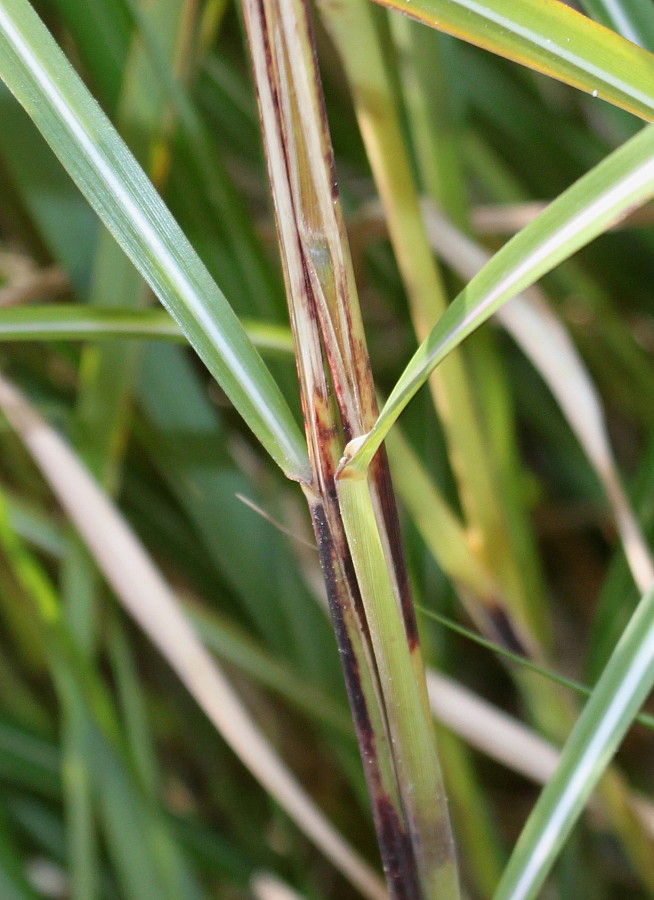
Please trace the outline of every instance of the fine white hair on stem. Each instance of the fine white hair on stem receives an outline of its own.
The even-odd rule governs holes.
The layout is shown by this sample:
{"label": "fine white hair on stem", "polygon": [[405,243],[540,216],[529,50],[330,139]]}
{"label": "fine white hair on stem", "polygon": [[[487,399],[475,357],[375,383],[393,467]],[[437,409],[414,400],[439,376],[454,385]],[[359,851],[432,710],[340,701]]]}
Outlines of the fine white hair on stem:
{"label": "fine white hair on stem", "polygon": [[368,900],[386,900],[387,894],[381,880],[335,829],[299,784],[259,729],[220,668],[202,644],[182,611],[175,595],[124,518],[68,445],[41,417],[13,385],[0,376],[0,408],[29,451],[47,482],[72,521],[116,596],[166,659],[225,740],[267,791],[335,866]]}

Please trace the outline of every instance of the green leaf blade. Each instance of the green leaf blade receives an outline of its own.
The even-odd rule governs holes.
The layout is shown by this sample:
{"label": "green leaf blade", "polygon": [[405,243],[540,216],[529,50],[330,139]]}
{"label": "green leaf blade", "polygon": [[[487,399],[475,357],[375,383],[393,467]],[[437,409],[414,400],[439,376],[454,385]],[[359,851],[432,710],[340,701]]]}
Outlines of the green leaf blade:
{"label": "green leaf blade", "polygon": [[0,75],[28,112],[84,194],[176,321],[253,432],[289,477],[307,481],[309,473],[305,442],[283,396],[239,323],[237,317],[137,163],[88,92],[29,5],[23,0],[10,0],[0,8]]}
{"label": "green leaf blade", "polygon": [[418,349],[397,382],[367,439],[358,445],[351,461],[358,466],[365,466],[398,416],[440,362],[504,303],[537,280],[605,230],[616,219],[654,194],[654,129],[650,127],[643,130],[578,181],[554,201],[533,221],[503,247],[454,300]]}
{"label": "green leaf blade", "polygon": [[646,51],[560,2],[536,0],[482,0],[376,0],[383,5],[402,12],[428,25],[536,70],[610,102],[648,121],[654,117],[654,93],[652,89],[654,70],[654,57]]}
{"label": "green leaf blade", "polygon": [[493,900],[526,900],[535,896],[556,856],[566,840],[584,805],[606,768],[654,683],[654,590],[644,596],[609,661],[594,691],[563,750],[557,770],[542,793],[523,831]]}

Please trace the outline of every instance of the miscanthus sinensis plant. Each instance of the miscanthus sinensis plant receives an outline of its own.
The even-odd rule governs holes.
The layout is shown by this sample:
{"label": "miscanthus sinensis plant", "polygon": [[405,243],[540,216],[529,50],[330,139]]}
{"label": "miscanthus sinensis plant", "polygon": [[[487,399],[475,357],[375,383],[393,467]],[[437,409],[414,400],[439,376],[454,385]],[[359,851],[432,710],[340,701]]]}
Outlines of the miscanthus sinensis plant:
{"label": "miscanthus sinensis plant", "polygon": [[641,710],[654,680],[654,568],[647,537],[654,524],[652,323],[654,131],[654,6],[646,0],[487,0],[265,0],[39,0],[0,0],[0,739],[0,893],[3,898],[166,900],[382,897],[405,900],[554,897],[654,896],[653,721]]}

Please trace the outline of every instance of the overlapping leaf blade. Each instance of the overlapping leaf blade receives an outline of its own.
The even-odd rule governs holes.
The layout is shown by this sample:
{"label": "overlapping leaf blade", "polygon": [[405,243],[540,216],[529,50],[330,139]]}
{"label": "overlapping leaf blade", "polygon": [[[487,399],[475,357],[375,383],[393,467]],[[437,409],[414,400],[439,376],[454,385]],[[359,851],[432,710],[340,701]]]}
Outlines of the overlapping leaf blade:
{"label": "overlapping leaf blade", "polygon": [[397,417],[434,369],[450,352],[506,302],[600,234],[614,221],[636,205],[654,195],[654,128],[645,129],[608,157],[561,195],[532,222],[502,248],[466,287],[449,307],[420,346],[397,382],[369,436],[358,444],[353,458],[363,465],[370,458]]}
{"label": "overlapping leaf blade", "polygon": [[535,896],[588,798],[606,768],[654,683],[654,589],[643,597],[617,646],[561,755],[557,769],[544,790],[522,833],[495,896],[495,900],[526,900]]}
{"label": "overlapping leaf blade", "polygon": [[30,6],[23,0],[9,0],[0,10],[0,75],[28,112],[110,230],[177,321],[200,356],[269,453],[290,477],[301,479],[309,477],[304,441],[285,401],[222,294],[123,143],[66,60]]}
{"label": "overlapping leaf blade", "polygon": [[595,97],[600,97],[649,121],[654,117],[654,93],[653,88],[654,58],[650,53],[556,0],[545,3],[540,0],[482,0],[376,0],[384,5],[407,14],[419,21],[586,91]]}

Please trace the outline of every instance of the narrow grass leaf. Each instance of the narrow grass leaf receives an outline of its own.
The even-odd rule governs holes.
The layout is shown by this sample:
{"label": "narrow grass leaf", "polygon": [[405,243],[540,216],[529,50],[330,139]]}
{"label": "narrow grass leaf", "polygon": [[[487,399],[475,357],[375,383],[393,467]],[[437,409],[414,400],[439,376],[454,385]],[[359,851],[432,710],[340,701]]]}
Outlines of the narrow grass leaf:
{"label": "narrow grass leaf", "polygon": [[[427,669],[427,681],[431,708],[436,718],[466,742],[492,759],[538,784],[544,785],[555,772],[560,758],[560,750],[526,725],[454,680],[432,669]],[[627,799],[645,829],[654,837],[654,807],[649,799],[632,792]]]}
{"label": "narrow grass leaf", "polygon": [[[195,178],[194,192],[202,194],[194,201],[207,200],[210,215],[220,222],[222,239],[226,243],[229,255],[235,259],[240,276],[240,291],[248,296],[258,313],[283,305],[279,283],[255,233],[240,193],[231,182],[215,141],[199,115],[182,81],[185,71],[194,65],[190,59],[180,59],[181,51],[171,66],[170,51],[162,40],[161,12],[158,19],[145,5],[133,0],[127,0],[131,9],[147,54],[154,82],[176,117],[177,133],[173,146],[176,162]],[[194,1],[185,0],[187,8],[184,17],[187,32],[193,20]],[[183,44],[187,57],[192,45],[190,35],[183,35]]]}
{"label": "narrow grass leaf", "polygon": [[369,436],[351,443],[351,464],[365,468],[391,426],[436,366],[457,346],[506,302],[605,230],[613,222],[634,206],[650,198],[654,193],[654,129],[646,128],[604,160],[551,203],[545,211],[504,246],[472,280],[447,309],[418,349],[397,382]]}
{"label": "narrow grass leaf", "polygon": [[654,683],[654,590],[642,598],[562,752],[557,769],[542,793],[518,841],[495,896],[495,900],[526,900],[536,895],[576,821],[583,806],[601,777]]}
{"label": "narrow grass leaf", "polygon": [[[610,502],[634,579],[642,594],[654,583],[654,563],[623,487],[610,444],[600,399],[589,374],[572,341],[540,291],[532,287],[498,310],[497,316],[545,380],[594,468]],[[436,250],[464,278],[470,279],[489,262],[491,255],[460,232],[430,203],[425,203],[423,209],[430,238]]]}
{"label": "narrow grass leaf", "polygon": [[26,109],[82,191],[145,278],[180,325],[194,347],[270,455],[291,478],[306,480],[309,476],[304,440],[283,397],[243,330],[235,314],[114,129],[98,107],[26,0],[8,0],[0,9],[0,75]]}
{"label": "narrow grass leaf", "polygon": [[557,0],[471,0],[375,0],[383,5],[402,12],[424,23],[588,92],[594,97],[600,97],[649,121],[654,120],[654,56],[610,30],[596,23]]}

